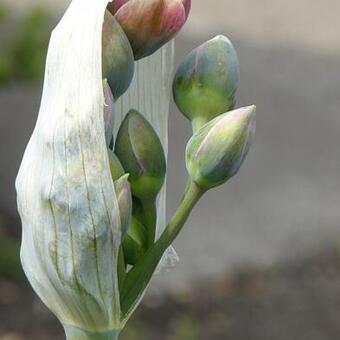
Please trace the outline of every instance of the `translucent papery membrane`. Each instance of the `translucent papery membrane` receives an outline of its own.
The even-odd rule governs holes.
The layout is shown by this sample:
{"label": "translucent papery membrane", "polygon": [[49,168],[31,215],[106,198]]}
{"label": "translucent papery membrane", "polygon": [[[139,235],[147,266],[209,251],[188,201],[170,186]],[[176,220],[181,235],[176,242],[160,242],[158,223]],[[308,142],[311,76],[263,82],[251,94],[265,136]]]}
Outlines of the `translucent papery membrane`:
{"label": "translucent papery membrane", "polygon": [[23,226],[21,258],[26,275],[38,295],[63,323],[90,330],[115,329],[120,327],[120,306],[117,273],[116,274],[118,251],[121,240],[120,219],[117,200],[109,168],[103,113],[104,104],[101,62],[101,48],[102,26],[107,0],[73,0],[64,16],[52,34],[48,52],[42,100],[38,118],[33,134],[25,152],[16,182],[18,206]]}
{"label": "translucent papery membrane", "polygon": [[[152,55],[136,62],[134,79],[129,89],[114,105],[114,135],[116,135],[120,125],[126,114],[131,108],[136,109],[144,115],[152,125],[159,136],[163,146],[166,156],[168,152],[168,116],[174,60],[174,41],[171,41]],[[157,207],[158,216],[157,219],[157,237],[159,237],[166,225],[166,182],[158,198]],[[162,269],[172,267],[178,260],[177,254],[171,246],[165,254],[158,268],[158,271]]]}

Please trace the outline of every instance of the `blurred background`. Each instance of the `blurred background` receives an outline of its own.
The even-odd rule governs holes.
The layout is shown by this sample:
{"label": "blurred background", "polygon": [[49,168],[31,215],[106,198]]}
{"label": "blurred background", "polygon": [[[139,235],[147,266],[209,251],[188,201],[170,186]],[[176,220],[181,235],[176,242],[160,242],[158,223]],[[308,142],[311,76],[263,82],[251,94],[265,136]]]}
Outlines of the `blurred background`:
{"label": "blurred background", "polygon": [[[194,47],[217,34],[225,34],[232,40],[238,52],[241,69],[241,86],[239,92],[239,106],[256,103],[258,128],[255,143],[240,173],[225,186],[208,193],[195,210],[175,245],[181,260],[175,269],[154,279],[146,298],[125,331],[123,340],[221,340],[225,339],[280,340],[331,340],[340,338],[340,80],[339,0],[309,1],[262,0],[258,1],[194,0],[191,15],[186,26],[177,38],[176,62]],[[61,327],[33,293],[22,273],[18,257],[20,233],[20,223],[16,210],[14,181],[25,147],[34,127],[40,101],[44,63],[49,33],[67,6],[68,1],[27,0],[23,2],[0,0],[0,336],[0,340],[43,339],[64,339]],[[188,122],[171,106],[170,134],[168,215],[175,210],[185,181],[184,148],[190,132]]]}

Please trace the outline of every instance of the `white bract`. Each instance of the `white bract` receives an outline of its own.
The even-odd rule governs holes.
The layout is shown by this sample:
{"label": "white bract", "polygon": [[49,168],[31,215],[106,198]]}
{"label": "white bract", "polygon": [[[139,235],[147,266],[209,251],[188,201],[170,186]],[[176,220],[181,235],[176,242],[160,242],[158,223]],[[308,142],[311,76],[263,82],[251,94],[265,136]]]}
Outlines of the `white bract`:
{"label": "white bract", "polygon": [[[35,128],[24,155],[16,183],[19,210],[23,227],[21,258],[25,272],[35,291],[43,301],[56,315],[63,324],[74,326],[90,331],[104,331],[122,328],[126,320],[121,320],[117,273],[118,248],[121,242],[121,225],[116,194],[110,172],[107,153],[107,141],[110,137],[104,122],[104,107],[108,107],[104,102],[101,62],[101,48],[102,26],[107,0],[73,0],[64,16],[52,34],[48,52],[43,93],[39,114]],[[152,124],[162,140],[165,150],[167,149],[167,119],[169,99],[170,76],[173,62],[173,43],[170,43],[149,58],[137,62],[135,78],[129,91],[116,103],[107,103],[114,106],[114,125],[117,130],[125,113],[132,107],[144,113]],[[159,233],[165,223],[165,188],[159,198],[158,229]],[[112,121],[106,112],[105,121],[111,125]],[[174,251],[167,259],[176,260]]]}

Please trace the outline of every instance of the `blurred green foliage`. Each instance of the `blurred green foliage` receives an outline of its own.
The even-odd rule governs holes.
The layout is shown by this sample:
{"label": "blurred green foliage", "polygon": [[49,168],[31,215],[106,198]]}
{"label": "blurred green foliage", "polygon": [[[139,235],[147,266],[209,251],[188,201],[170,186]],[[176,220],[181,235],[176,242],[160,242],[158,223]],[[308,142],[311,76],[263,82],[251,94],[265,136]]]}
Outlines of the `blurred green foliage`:
{"label": "blurred green foliage", "polygon": [[[32,81],[41,79],[43,74],[45,59],[49,36],[51,29],[51,18],[46,10],[40,9],[33,9],[22,18],[14,18],[4,5],[0,3],[0,86],[2,86],[20,81]],[[19,250],[20,246],[18,241],[3,234],[0,229],[0,279],[19,280],[23,277],[19,256]]]}
{"label": "blurred green foliage", "polygon": [[198,328],[197,321],[191,317],[186,315],[182,315],[184,316],[179,317],[173,321],[172,326],[173,332],[174,334],[171,340],[197,340],[198,338]]}
{"label": "blurred green foliage", "polygon": [[23,279],[23,271],[22,271],[19,257],[20,245],[18,241],[14,239],[6,237],[3,235],[1,235],[0,240],[0,279],[14,280]]}
{"label": "blurred green foliage", "polygon": [[33,9],[22,18],[18,19],[14,19],[4,8],[0,6],[0,30],[4,31],[9,30],[7,23],[15,21],[15,28],[12,33],[8,36],[4,42],[1,42],[0,59],[0,85],[22,81],[29,81],[41,79],[43,74],[46,54],[51,27],[51,17],[46,10],[39,8]]}
{"label": "blurred green foliage", "polygon": [[146,332],[141,322],[134,319],[133,319],[131,320],[130,320],[127,326],[123,330],[121,335],[121,339],[124,340],[145,340],[147,339],[146,334]]}
{"label": "blurred green foliage", "polygon": [[8,11],[6,9],[1,3],[0,6],[0,20],[3,20],[6,16]]}
{"label": "blurred green foliage", "polygon": [[[169,324],[169,329],[164,329],[164,337],[161,338],[164,340],[199,340],[199,332],[198,321],[189,315],[181,314],[182,315],[172,317],[168,320]],[[130,320],[127,326],[123,331],[121,335],[122,340],[145,340],[150,338],[149,329],[145,328],[141,320],[137,318]]]}

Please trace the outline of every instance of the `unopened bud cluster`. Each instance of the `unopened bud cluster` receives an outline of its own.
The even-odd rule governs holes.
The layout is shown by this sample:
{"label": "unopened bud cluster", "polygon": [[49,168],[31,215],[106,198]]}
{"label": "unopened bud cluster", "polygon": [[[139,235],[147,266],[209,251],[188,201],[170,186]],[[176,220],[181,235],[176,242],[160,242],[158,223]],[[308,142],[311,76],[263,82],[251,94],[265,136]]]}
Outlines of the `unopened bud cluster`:
{"label": "unopened bud cluster", "polygon": [[194,133],[186,148],[186,166],[191,179],[203,189],[206,190],[221,184],[237,173],[249,149],[255,130],[255,105],[233,111],[236,101],[236,96],[239,80],[239,66],[236,52],[231,42],[227,37],[220,35],[203,44],[187,55],[178,67],[173,84],[174,99],[179,109],[192,123]]}

